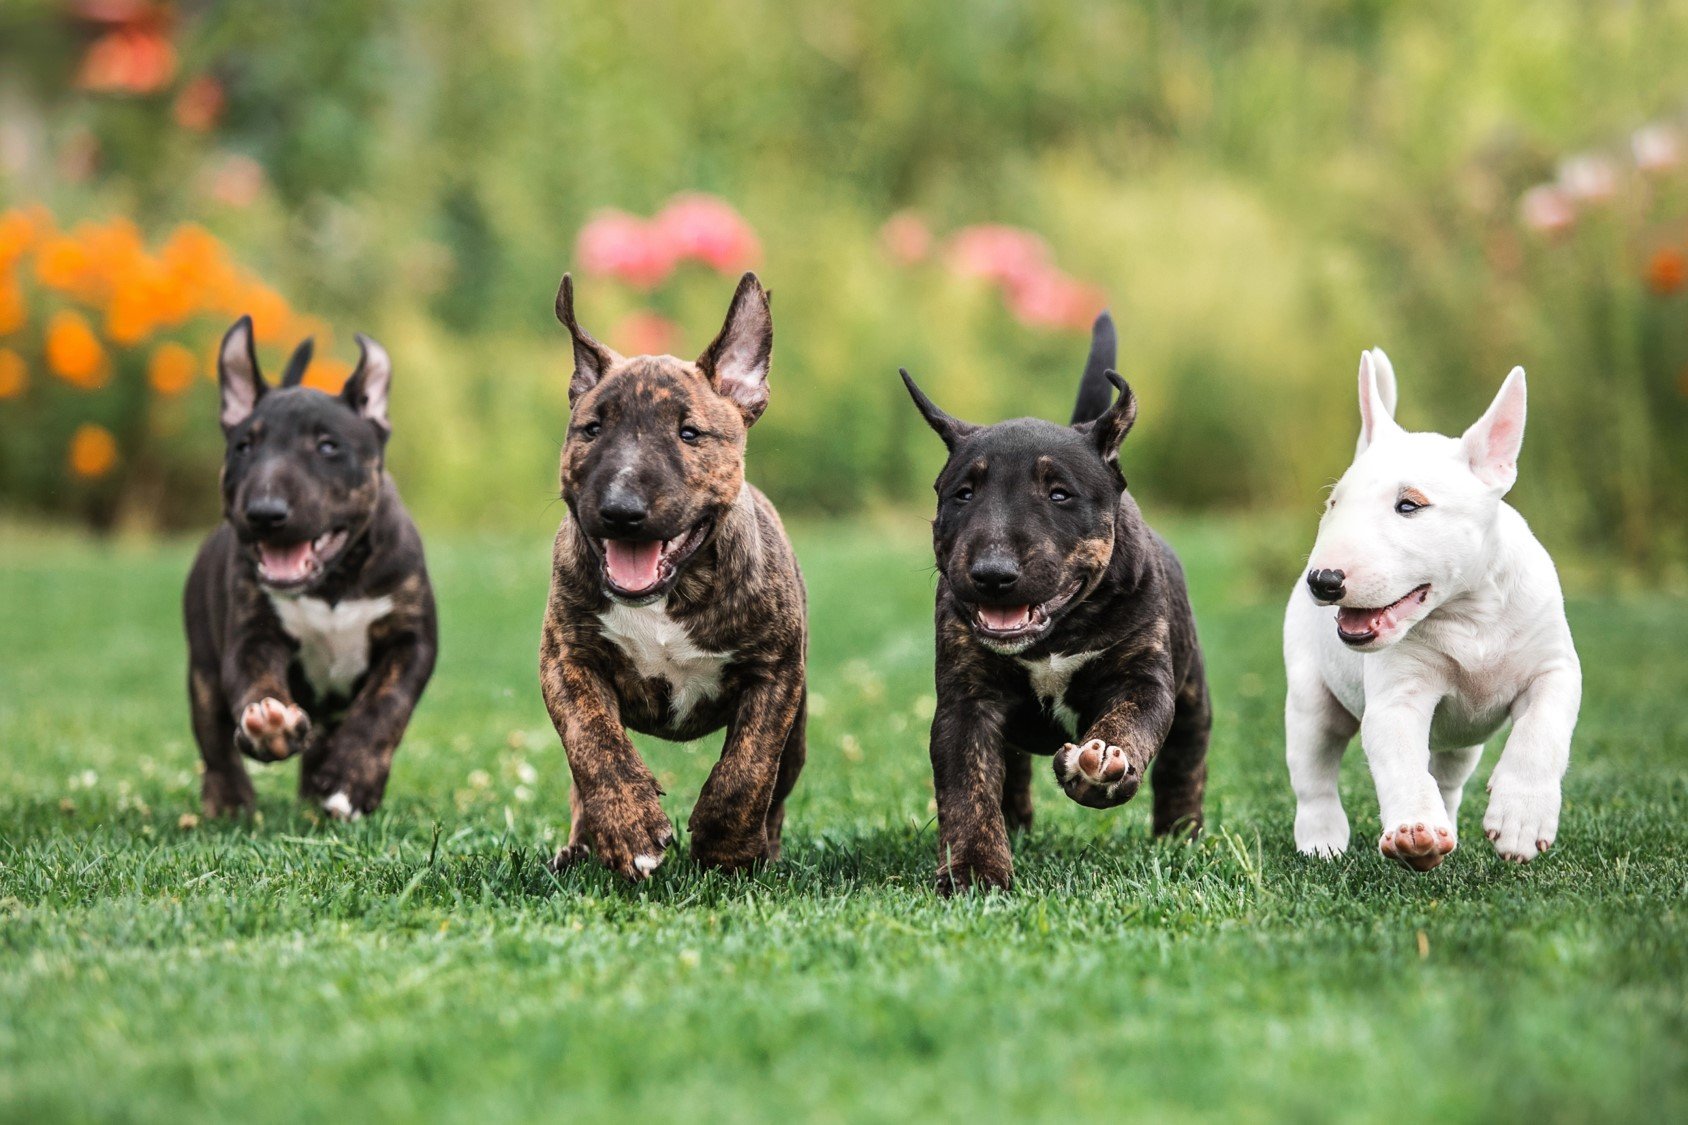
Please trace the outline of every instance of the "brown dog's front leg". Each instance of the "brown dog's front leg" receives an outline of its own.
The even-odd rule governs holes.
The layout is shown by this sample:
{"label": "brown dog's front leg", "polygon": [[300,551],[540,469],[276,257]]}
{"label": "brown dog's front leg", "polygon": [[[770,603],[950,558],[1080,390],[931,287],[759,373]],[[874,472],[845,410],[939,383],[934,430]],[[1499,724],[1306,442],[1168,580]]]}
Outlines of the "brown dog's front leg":
{"label": "brown dog's front leg", "polygon": [[1174,713],[1170,666],[1157,663],[1123,676],[1113,700],[1089,727],[1078,744],[1067,743],[1054,755],[1054,774],[1067,795],[1077,803],[1098,809],[1123,805],[1135,795],[1149,765],[1165,741]]}
{"label": "brown dog's front leg", "polygon": [[932,727],[930,748],[939,821],[939,864],[935,887],[946,896],[972,888],[1009,890],[1012,882],[1012,857],[1003,812],[1005,764],[1001,733],[1004,710],[995,700],[945,693],[940,685],[940,696]]}
{"label": "brown dog's front leg", "polygon": [[660,806],[661,789],[625,734],[614,693],[602,678],[569,657],[554,629],[547,627],[541,651],[541,686],[548,710],[564,745],[574,785],[571,807],[575,812],[570,844],[560,850],[552,865],[557,870],[580,858],[580,848],[589,848],[605,866],[632,881],[646,880],[661,862],[673,836],[672,825]]}
{"label": "brown dog's front leg", "polygon": [[772,857],[767,825],[783,755],[803,699],[802,661],[798,657],[795,675],[783,671],[745,692],[729,728],[721,756],[708,777],[688,823],[694,859],[702,865],[740,871]]}
{"label": "brown dog's front leg", "polygon": [[286,759],[306,750],[312,729],[308,715],[293,702],[287,679],[287,670],[293,656],[293,646],[275,624],[251,619],[236,623],[231,630],[238,640],[225,652],[221,672],[225,697],[232,705],[235,748],[248,757],[267,762]]}

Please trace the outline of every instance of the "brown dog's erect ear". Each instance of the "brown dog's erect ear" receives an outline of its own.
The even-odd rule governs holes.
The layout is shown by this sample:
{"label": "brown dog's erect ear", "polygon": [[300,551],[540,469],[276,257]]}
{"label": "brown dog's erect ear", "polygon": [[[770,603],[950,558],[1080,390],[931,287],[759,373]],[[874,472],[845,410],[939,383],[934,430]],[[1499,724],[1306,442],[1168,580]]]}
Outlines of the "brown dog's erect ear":
{"label": "brown dog's erect ear", "polygon": [[221,424],[225,431],[231,430],[249,417],[268,388],[260,374],[254,346],[251,316],[242,316],[226,333],[218,354],[218,368],[221,397]]}
{"label": "brown dog's erect ear", "polygon": [[356,368],[343,387],[341,397],[346,404],[363,417],[374,423],[384,439],[392,432],[388,414],[388,404],[392,370],[390,358],[384,348],[374,340],[360,333],[355,336],[360,349],[360,359]]}
{"label": "brown dog's erect ear", "polygon": [[571,408],[579,397],[592,389],[620,357],[613,351],[597,341],[579,325],[574,312],[572,277],[565,273],[560,284],[555,307],[558,320],[570,331],[573,342],[575,369],[570,381],[568,395]]}
{"label": "brown dog's erect ear", "polygon": [[1134,394],[1128,384],[1116,371],[1110,369],[1105,372],[1105,378],[1118,390],[1118,396],[1103,414],[1092,422],[1082,423],[1073,428],[1092,436],[1099,453],[1106,462],[1117,466],[1119,446],[1133,426],[1137,413],[1137,404]]}
{"label": "brown dog's erect ear", "polygon": [[770,296],[754,273],[747,272],[741,277],[721,331],[696,362],[717,393],[731,400],[740,410],[746,426],[753,424],[765,409],[769,398],[768,379],[773,341]]}
{"label": "brown dog's erect ear", "polygon": [[952,451],[964,439],[978,429],[976,425],[959,420],[948,414],[934,404],[918,386],[906,369],[899,368],[899,372],[915,404],[929,425]]}

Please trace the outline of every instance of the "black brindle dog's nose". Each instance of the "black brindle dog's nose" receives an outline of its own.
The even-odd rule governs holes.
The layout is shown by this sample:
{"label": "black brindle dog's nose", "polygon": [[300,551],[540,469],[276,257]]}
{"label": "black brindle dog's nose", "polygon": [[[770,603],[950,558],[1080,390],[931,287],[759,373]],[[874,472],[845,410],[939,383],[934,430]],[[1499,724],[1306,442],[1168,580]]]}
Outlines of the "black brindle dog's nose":
{"label": "black brindle dog's nose", "polygon": [[969,577],[982,595],[1003,595],[1012,588],[1020,576],[1017,564],[1011,559],[999,556],[985,556],[973,562],[969,570]]}
{"label": "black brindle dog's nose", "polygon": [[1317,599],[1329,602],[1339,601],[1345,594],[1344,582],[1345,574],[1342,570],[1326,569],[1310,571],[1307,576],[1307,583],[1310,590]]}
{"label": "black brindle dog's nose", "polygon": [[244,516],[250,528],[257,533],[278,530],[287,520],[291,511],[286,501],[278,497],[261,497],[248,501],[244,509]]}
{"label": "black brindle dog's nose", "polygon": [[609,530],[618,531],[633,531],[648,518],[647,506],[637,497],[625,492],[611,492],[599,506],[599,516]]}

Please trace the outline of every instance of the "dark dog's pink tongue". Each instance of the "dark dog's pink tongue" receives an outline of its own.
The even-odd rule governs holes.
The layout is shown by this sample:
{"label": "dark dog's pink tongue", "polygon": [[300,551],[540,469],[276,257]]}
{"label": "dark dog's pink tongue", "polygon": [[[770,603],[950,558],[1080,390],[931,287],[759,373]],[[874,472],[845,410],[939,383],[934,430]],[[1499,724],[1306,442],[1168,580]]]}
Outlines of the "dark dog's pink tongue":
{"label": "dark dog's pink tongue", "polygon": [[978,611],[980,619],[988,628],[1003,631],[1021,627],[1029,623],[1031,615],[1029,605],[1003,607],[993,606],[979,606]]}
{"label": "dark dog's pink tongue", "polygon": [[605,540],[605,560],[609,578],[616,587],[630,593],[638,593],[656,586],[659,580],[661,549],[661,542],[641,542]]}
{"label": "dark dog's pink tongue", "polygon": [[260,543],[258,547],[260,559],[260,569],[264,578],[278,582],[291,582],[300,580],[308,576],[314,554],[312,542],[306,541],[297,544],[281,546]]}

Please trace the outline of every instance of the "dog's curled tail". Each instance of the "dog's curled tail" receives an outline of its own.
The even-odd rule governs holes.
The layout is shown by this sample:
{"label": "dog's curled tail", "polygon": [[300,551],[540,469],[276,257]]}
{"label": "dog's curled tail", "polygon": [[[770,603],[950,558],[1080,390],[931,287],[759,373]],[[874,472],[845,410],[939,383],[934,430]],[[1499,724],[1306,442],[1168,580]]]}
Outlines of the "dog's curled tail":
{"label": "dog's curled tail", "polygon": [[1091,346],[1079,387],[1071,421],[1074,425],[1095,420],[1103,414],[1112,404],[1114,389],[1107,376],[1107,372],[1115,368],[1117,357],[1117,341],[1114,323],[1109,312],[1105,310],[1097,316],[1093,326]]}

